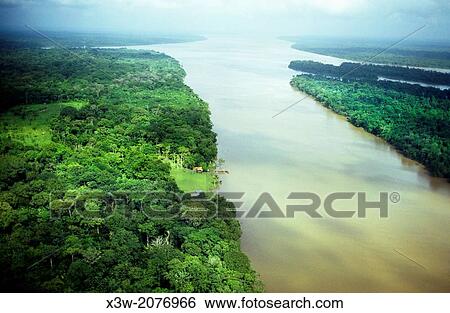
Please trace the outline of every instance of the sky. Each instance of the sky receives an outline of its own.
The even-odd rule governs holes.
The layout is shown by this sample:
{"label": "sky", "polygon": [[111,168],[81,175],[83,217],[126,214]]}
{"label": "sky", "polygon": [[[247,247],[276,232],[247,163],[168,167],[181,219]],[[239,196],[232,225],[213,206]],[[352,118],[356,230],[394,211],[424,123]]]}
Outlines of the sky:
{"label": "sky", "polygon": [[450,41],[450,0],[308,0],[105,0],[0,0],[0,29],[22,29],[27,24],[41,30],[88,31],[161,34],[188,34],[208,36],[214,34],[273,35],[284,35],[377,38],[392,38],[404,36],[426,24],[426,27],[414,36],[421,40],[429,39]]}

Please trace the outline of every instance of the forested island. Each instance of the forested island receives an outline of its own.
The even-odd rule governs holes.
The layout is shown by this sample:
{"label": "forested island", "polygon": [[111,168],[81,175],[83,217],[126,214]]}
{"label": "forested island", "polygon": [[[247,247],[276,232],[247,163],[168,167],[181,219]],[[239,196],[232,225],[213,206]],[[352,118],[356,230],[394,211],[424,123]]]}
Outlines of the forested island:
{"label": "forested island", "polygon": [[185,73],[176,60],[162,54],[119,49],[44,49],[6,45],[0,49],[1,102],[0,239],[0,285],[2,291],[77,292],[253,292],[262,290],[262,286],[247,257],[240,250],[240,224],[235,218],[234,205],[217,196],[210,201],[199,202],[193,197],[210,197],[207,191],[195,195],[187,194],[182,199],[176,196],[182,191],[172,170],[188,171],[194,167],[201,168],[212,177],[217,154],[216,137],[212,130],[208,105],[183,83]]}
{"label": "forested island", "polygon": [[369,40],[366,38],[333,38],[307,37],[294,37],[290,36],[281,38],[295,43],[291,46],[295,49],[325,55],[332,56],[348,60],[365,62],[369,60],[374,63],[408,66],[439,68],[450,68],[450,57],[449,46],[447,42],[413,41],[403,42],[385,51],[385,49],[399,40],[375,39]]}
{"label": "forested island", "polygon": [[405,67],[383,65],[365,64],[347,62],[343,62],[340,66],[336,66],[313,61],[292,61],[289,66],[291,69],[308,73],[345,79],[352,79],[376,81],[381,77],[398,80],[403,80],[413,82],[421,82],[429,84],[442,85],[446,85],[450,86],[450,73],[445,73],[434,71],[425,71],[420,69]]}
{"label": "forested island", "polygon": [[291,82],[292,86],[312,96],[324,105],[339,114],[346,116],[351,123],[387,141],[405,155],[424,164],[433,175],[450,178],[450,91],[397,82],[377,81],[376,76],[381,75],[402,79],[413,78],[426,82],[448,81],[450,74],[422,71],[423,76],[415,69],[396,67],[369,65],[357,67],[351,63],[344,64],[340,67],[307,61],[294,61],[289,65],[293,69],[307,72],[293,78]]}

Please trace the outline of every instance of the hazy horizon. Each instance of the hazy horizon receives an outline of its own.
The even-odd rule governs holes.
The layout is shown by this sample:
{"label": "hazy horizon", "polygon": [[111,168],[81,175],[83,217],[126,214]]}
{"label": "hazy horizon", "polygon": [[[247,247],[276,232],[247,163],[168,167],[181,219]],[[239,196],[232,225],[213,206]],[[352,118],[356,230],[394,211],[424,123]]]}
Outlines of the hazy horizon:
{"label": "hazy horizon", "polygon": [[189,0],[113,0],[108,2],[96,0],[0,0],[0,30],[23,30],[26,24],[44,30],[86,32],[114,32],[140,34],[183,34],[209,36],[220,34],[258,36],[310,36],[333,37],[375,38],[380,39],[402,37],[426,24],[426,27],[415,35],[411,40],[450,41],[450,2],[441,0],[411,1],[400,0],[393,3],[386,0],[379,1],[361,0],[321,0],[317,1],[289,0],[272,1],[268,0],[228,0],[213,0],[209,1]]}

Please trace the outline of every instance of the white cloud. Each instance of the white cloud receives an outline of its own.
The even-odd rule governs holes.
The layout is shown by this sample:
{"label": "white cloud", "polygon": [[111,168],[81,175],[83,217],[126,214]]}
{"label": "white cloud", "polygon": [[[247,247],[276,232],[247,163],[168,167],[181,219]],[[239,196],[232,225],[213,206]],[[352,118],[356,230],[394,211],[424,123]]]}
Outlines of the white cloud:
{"label": "white cloud", "polygon": [[0,7],[15,7],[28,4],[33,2],[34,1],[20,0],[0,0]]}
{"label": "white cloud", "polygon": [[424,24],[435,28],[427,28],[428,34],[433,35],[435,31],[441,37],[449,36],[450,14],[450,0],[273,0],[0,0],[0,7],[3,20],[0,24],[22,25],[26,22],[53,28],[71,27],[75,28],[132,30],[198,32],[239,32],[252,31],[256,33],[276,32],[282,34],[288,33],[307,34],[354,34],[364,36],[370,34],[377,36],[393,36],[406,33]]}
{"label": "white cloud", "polygon": [[0,0],[0,6],[25,6],[33,4],[38,5],[80,7],[104,7],[128,9],[143,8],[164,9],[173,10],[196,9],[202,11],[222,12],[229,14],[237,14],[257,12],[263,12],[267,13],[276,12],[287,12],[296,11],[298,12],[311,11],[321,12],[327,14],[338,15],[342,14],[346,15],[350,12],[354,12],[366,7],[368,0],[268,0],[111,0],[107,1],[97,0],[44,0],[40,1],[34,0]]}
{"label": "white cloud", "polygon": [[312,2],[313,7],[314,7],[321,11],[334,15],[342,15],[353,14],[365,11],[369,6],[368,1],[364,0],[317,0]]}
{"label": "white cloud", "polygon": [[286,14],[317,14],[327,16],[350,16],[379,13],[385,16],[404,12],[408,14],[422,15],[426,16],[435,12],[450,12],[450,1],[446,0],[399,0],[395,1],[387,0],[275,0],[39,0],[0,0],[0,7],[28,6],[53,7],[94,7],[105,9],[124,10],[124,11],[149,9],[154,10],[180,11],[187,10],[227,15]]}
{"label": "white cloud", "polygon": [[338,15],[358,11],[363,8],[367,8],[367,0],[279,0],[190,0],[114,0],[109,1],[119,5],[126,4],[133,7],[165,8],[170,9],[187,9],[196,8],[200,10],[207,10],[218,11],[228,13],[275,12],[306,11],[316,11],[328,14]]}

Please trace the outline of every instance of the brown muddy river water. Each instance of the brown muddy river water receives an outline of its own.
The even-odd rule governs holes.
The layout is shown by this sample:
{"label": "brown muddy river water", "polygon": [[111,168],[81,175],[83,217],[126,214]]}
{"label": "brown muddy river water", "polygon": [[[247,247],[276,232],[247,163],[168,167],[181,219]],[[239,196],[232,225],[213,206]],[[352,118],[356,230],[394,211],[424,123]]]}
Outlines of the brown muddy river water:
{"label": "brown muddy river water", "polygon": [[[379,200],[379,192],[399,192],[400,203],[389,202],[389,218],[380,218],[378,209],[369,209],[367,218],[333,218],[326,214],[322,204],[318,211],[324,218],[312,218],[299,211],[294,218],[242,218],[242,249],[249,256],[254,267],[260,274],[268,292],[387,291],[450,291],[450,185],[444,180],[432,178],[416,163],[403,157],[381,140],[353,126],[309,97],[278,117],[272,118],[275,113],[305,96],[290,87],[289,82],[294,72],[286,68],[290,61],[296,59],[308,59],[337,64],[343,60],[290,49],[290,43],[275,39],[250,39],[212,38],[200,42],[139,47],[164,52],[179,60],[187,72],[186,83],[210,105],[215,130],[218,135],[220,157],[226,160],[225,167],[231,173],[223,176],[221,190],[245,192],[243,209],[249,209],[262,192],[269,192],[284,212],[287,204],[308,203],[287,198],[291,192],[315,192],[323,199],[332,192],[366,192],[368,200]],[[356,198],[334,202],[337,209],[355,211],[357,202]]]}

